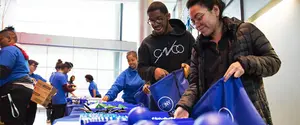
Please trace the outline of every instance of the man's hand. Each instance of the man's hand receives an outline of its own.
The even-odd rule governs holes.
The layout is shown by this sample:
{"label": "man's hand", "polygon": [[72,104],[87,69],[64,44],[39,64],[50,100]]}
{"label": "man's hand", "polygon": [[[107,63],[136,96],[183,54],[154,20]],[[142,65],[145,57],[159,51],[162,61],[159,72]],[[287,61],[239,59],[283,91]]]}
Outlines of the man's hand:
{"label": "man's hand", "polygon": [[146,94],[149,94],[150,92],[150,88],[149,90],[150,85],[151,84],[148,83],[144,84],[142,91]]}
{"label": "man's hand", "polygon": [[160,68],[156,68],[155,70],[154,77],[155,75],[155,80],[157,80],[157,81],[169,74],[166,70]]}
{"label": "man's hand", "polygon": [[188,111],[187,111],[181,107],[179,107],[175,110],[174,114],[174,118],[188,118],[189,116],[189,115]]}
{"label": "man's hand", "polygon": [[107,96],[105,96],[101,99],[104,101],[108,101],[109,99],[109,97]]}
{"label": "man's hand", "polygon": [[224,76],[225,77],[224,82],[226,82],[234,73],[234,77],[237,78],[238,78],[243,75],[245,71],[244,70],[240,63],[239,62],[235,62],[231,64],[226,72]]}
{"label": "man's hand", "polygon": [[184,63],[182,63],[181,66],[184,70],[185,79],[186,78],[188,78],[190,71],[190,66],[188,64]]}

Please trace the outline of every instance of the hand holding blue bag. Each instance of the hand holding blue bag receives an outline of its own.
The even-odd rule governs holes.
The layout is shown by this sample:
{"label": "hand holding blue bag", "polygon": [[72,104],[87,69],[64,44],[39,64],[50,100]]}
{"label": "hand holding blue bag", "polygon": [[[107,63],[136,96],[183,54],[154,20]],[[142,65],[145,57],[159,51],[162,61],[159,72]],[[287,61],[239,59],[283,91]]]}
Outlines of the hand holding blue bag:
{"label": "hand holding blue bag", "polygon": [[160,80],[154,84],[149,88],[154,99],[160,110],[172,113],[175,109],[176,104],[177,104],[180,99],[182,95],[188,87],[189,84],[187,80],[184,76],[184,72],[183,69],[179,69],[179,70],[174,71]]}
{"label": "hand holding blue bag", "polygon": [[208,112],[220,112],[225,113],[231,116],[233,121],[239,125],[266,125],[266,124],[252,103],[247,94],[244,88],[240,79],[238,78],[230,78],[225,84],[224,82],[224,78],[222,78],[216,83],[212,86],[208,90],[201,98],[194,107],[192,112],[191,117],[195,119],[201,115]]}

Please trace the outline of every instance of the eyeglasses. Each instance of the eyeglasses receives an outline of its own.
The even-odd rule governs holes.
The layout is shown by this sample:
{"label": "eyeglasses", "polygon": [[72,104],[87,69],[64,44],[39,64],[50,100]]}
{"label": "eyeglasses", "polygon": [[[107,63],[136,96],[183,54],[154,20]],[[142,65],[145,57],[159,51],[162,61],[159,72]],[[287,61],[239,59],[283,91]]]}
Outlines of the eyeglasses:
{"label": "eyeglasses", "polygon": [[159,17],[155,20],[150,20],[150,19],[146,22],[150,25],[156,24],[154,23],[161,24],[163,22],[164,18],[164,17],[161,16]]}
{"label": "eyeglasses", "polygon": [[202,13],[197,13],[196,17],[194,18],[196,19],[191,19],[192,25],[195,29],[196,27],[196,23],[202,21],[203,19],[203,18],[208,11],[209,10],[205,11],[205,12],[201,14]]}

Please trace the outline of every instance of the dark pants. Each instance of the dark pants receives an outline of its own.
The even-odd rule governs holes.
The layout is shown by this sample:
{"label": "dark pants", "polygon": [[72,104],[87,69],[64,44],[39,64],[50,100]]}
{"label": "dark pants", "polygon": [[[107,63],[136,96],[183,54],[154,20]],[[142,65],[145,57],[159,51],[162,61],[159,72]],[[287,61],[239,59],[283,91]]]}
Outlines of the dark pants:
{"label": "dark pants", "polygon": [[51,108],[47,108],[46,111],[47,115],[46,113],[47,117],[47,120],[51,120],[52,109]]}
{"label": "dark pants", "polygon": [[66,109],[66,104],[60,104],[56,105],[52,104],[52,107],[53,111],[52,109],[51,120],[52,125],[54,121],[54,120],[64,117]]}
{"label": "dark pants", "polygon": [[29,105],[27,109],[27,110],[26,125],[33,125],[35,119],[37,108],[37,104],[34,102],[30,101]]}
{"label": "dark pants", "polygon": [[[27,108],[28,104],[29,105],[33,90],[25,87],[23,85],[9,84],[8,83],[1,87],[0,88],[0,113],[1,119],[5,124],[6,125],[22,125],[26,124],[26,120],[27,118],[32,119],[34,119],[33,116],[28,115],[29,110]],[[11,102],[9,99],[8,93],[9,93],[11,97]],[[14,104],[15,106],[12,105]],[[13,108],[13,113],[12,111]]]}

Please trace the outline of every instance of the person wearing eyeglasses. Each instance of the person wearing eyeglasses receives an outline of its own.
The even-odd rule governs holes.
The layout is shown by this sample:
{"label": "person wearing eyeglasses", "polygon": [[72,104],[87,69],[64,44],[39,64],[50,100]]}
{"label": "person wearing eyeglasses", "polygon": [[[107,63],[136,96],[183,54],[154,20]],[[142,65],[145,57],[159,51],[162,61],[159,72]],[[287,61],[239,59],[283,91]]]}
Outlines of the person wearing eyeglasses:
{"label": "person wearing eyeglasses", "polygon": [[231,77],[240,78],[249,97],[258,112],[268,125],[273,125],[270,110],[264,88],[263,77],[271,76],[277,73],[281,66],[281,62],[270,42],[262,32],[253,24],[241,21],[236,18],[223,17],[222,13],[225,7],[225,3],[220,0],[189,0],[186,5],[189,10],[189,14],[195,27],[202,34],[197,37],[196,45],[193,49],[192,53],[191,66],[190,83],[189,87],[185,92],[177,105],[177,108],[174,114],[175,118],[187,118],[191,112],[193,107],[209,88],[218,80],[223,77],[225,82]]}
{"label": "person wearing eyeglasses", "polygon": [[44,81],[42,82],[47,82],[44,78],[39,75],[34,73],[36,71],[37,67],[39,64],[37,61],[33,60],[30,60],[28,61],[29,65],[29,70],[30,68],[29,76],[34,79],[35,83],[36,82],[39,80]]}
{"label": "person wearing eyeglasses", "polygon": [[[46,80],[39,75],[34,73],[35,72],[37,67],[39,63],[37,61],[33,60],[28,60],[29,68],[29,75],[33,80],[35,85],[37,81],[40,80],[44,82],[48,82]],[[33,125],[36,114],[37,108],[37,104],[34,102],[30,101],[29,105],[27,109],[28,110],[27,119],[26,118],[27,124],[25,125]]]}
{"label": "person wearing eyeglasses", "polygon": [[[138,72],[142,79],[149,83],[144,85],[143,90],[145,93],[149,93],[149,87],[165,76],[169,73],[183,67],[189,69],[190,60],[192,47],[195,41],[195,40],[191,33],[186,31],[186,27],[182,21],[177,19],[170,19],[170,14],[166,6],[162,2],[156,1],[148,6],[147,14],[149,18],[148,23],[153,29],[152,33],[143,40],[138,50],[138,61],[139,59],[138,68]],[[160,111],[156,104],[154,100],[151,95],[150,105],[149,109],[153,111]]]}

